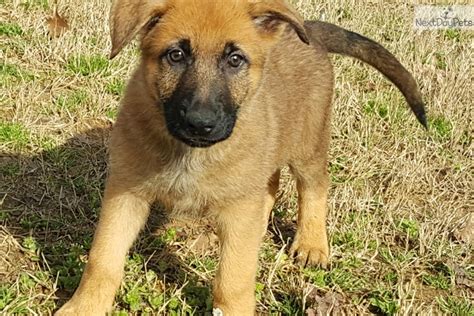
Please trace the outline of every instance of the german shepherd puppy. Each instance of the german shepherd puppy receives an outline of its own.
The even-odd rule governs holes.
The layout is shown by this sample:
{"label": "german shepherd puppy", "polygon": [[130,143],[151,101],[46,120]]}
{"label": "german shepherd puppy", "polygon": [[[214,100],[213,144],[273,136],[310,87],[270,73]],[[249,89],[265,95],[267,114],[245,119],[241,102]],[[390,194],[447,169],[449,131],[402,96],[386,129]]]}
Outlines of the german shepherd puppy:
{"label": "german shepherd puppy", "polygon": [[214,310],[225,315],[252,315],[255,311],[255,282],[259,248],[278,187],[281,167],[289,166],[296,179],[299,198],[297,231],[290,251],[302,265],[327,265],[329,250],[325,224],[328,182],[327,155],[330,136],[331,101],[333,94],[333,72],[328,53],[338,53],[355,57],[373,66],[385,75],[400,89],[419,121],[426,126],[425,112],[420,93],[412,76],[386,49],[369,39],[331,24],[304,20],[284,0],[115,0],[111,12],[112,57],[116,56],[137,34],[141,33],[141,61],[129,82],[111,138],[109,169],[103,205],[88,262],[79,287],[70,301],[59,310],[57,315],[102,315],[111,309],[116,291],[120,285],[126,254],[148,217],[150,206],[156,199],[171,211],[213,216],[220,242],[220,262],[213,288]]}

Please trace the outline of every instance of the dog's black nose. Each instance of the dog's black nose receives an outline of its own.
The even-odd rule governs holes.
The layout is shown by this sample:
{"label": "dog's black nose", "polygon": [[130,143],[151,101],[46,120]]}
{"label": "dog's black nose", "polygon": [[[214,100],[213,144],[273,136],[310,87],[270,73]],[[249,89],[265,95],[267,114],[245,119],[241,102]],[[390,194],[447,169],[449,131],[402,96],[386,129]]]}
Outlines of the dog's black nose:
{"label": "dog's black nose", "polygon": [[195,111],[188,111],[185,115],[185,119],[187,126],[189,132],[194,135],[199,136],[205,136],[209,135],[213,131],[217,124],[217,116],[213,111],[200,109]]}

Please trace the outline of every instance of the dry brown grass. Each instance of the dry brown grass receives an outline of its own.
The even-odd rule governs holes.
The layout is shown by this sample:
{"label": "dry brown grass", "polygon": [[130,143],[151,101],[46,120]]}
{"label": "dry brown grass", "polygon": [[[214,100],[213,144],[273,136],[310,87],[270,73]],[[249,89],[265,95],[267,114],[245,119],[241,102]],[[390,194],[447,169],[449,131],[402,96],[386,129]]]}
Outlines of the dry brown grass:
{"label": "dry brown grass", "polygon": [[[330,169],[333,182],[330,193],[328,226],[331,238],[332,264],[330,271],[297,268],[285,254],[294,231],[295,195],[288,174],[281,189],[283,197],[276,208],[262,250],[257,294],[259,311],[264,314],[360,313],[473,315],[473,287],[474,269],[472,253],[473,215],[473,91],[474,37],[472,32],[446,31],[415,32],[411,29],[413,6],[405,3],[339,1],[323,4],[319,1],[295,0],[296,5],[306,18],[324,18],[377,40],[393,52],[414,74],[422,89],[429,113],[431,129],[428,133],[418,126],[397,90],[378,73],[356,61],[340,57],[334,57],[337,78]],[[78,1],[60,1],[60,10],[70,22],[70,30],[57,40],[48,39],[45,18],[53,13],[46,0],[1,1],[0,76],[0,201],[1,205],[0,256],[0,314],[49,314],[69,296],[76,285],[85,261],[99,208],[104,179],[107,135],[114,118],[124,82],[135,65],[137,47],[130,47],[113,62],[106,61],[109,47],[106,18],[108,4],[98,0]],[[210,308],[209,288],[217,262],[216,242],[209,225],[193,226],[169,223],[157,211],[131,253],[126,268],[126,276],[116,300],[116,309],[125,313],[182,314],[192,312],[200,315]]]}

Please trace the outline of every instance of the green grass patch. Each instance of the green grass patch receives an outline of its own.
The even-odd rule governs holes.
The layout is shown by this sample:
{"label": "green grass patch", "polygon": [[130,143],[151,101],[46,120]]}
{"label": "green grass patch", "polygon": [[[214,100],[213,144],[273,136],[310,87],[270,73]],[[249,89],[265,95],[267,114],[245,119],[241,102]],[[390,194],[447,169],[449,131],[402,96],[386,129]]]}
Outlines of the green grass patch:
{"label": "green grass patch", "polygon": [[463,316],[470,316],[474,315],[474,305],[472,301],[467,298],[461,297],[457,297],[449,296],[444,298],[442,297],[437,297],[436,299],[441,310],[450,315]]}
{"label": "green grass patch", "polygon": [[324,288],[327,286],[326,279],[327,272],[325,270],[313,268],[305,268],[303,272],[310,282],[312,284],[320,288]]}
{"label": "green grass patch", "polygon": [[10,37],[16,36],[20,36],[24,34],[24,33],[21,27],[17,24],[16,23],[0,22],[0,35]]}
{"label": "green grass patch", "polygon": [[101,55],[76,55],[68,59],[66,66],[67,70],[75,74],[83,76],[90,76],[96,74],[101,74],[105,76],[110,74],[109,66],[110,62],[107,58]]}
{"label": "green grass patch", "polygon": [[429,124],[431,129],[434,131],[435,135],[442,139],[446,139],[451,137],[453,129],[453,125],[447,118],[440,116],[431,119]]}
{"label": "green grass patch", "polygon": [[57,145],[57,144],[56,140],[51,137],[47,136],[42,136],[44,137],[40,137],[37,139],[37,143],[40,148],[45,151],[49,151],[54,149]]}
{"label": "green grass patch", "polygon": [[434,56],[435,56],[435,65],[438,69],[442,70],[446,70],[447,69],[446,54],[443,52],[436,52]]}
{"label": "green grass patch", "polygon": [[402,264],[408,262],[413,259],[417,257],[417,253],[415,251],[396,248],[390,248],[385,246],[381,246],[380,248],[379,246],[379,255],[383,261],[384,261],[389,264]]}
{"label": "green grass patch", "polygon": [[24,70],[19,68],[19,66],[2,62],[0,64],[0,87],[4,87],[21,82],[27,82],[32,80],[36,77],[34,75]]}
{"label": "green grass patch", "polygon": [[418,238],[419,234],[419,225],[417,221],[406,219],[402,219],[397,222],[396,225],[397,230],[398,230],[408,236],[408,238],[413,240]]}
{"label": "green grass patch", "polygon": [[190,284],[184,288],[184,296],[188,305],[193,306],[201,311],[205,311],[210,312],[212,309],[212,298],[210,288],[206,286],[202,286],[197,284]]}
{"label": "green grass patch", "polygon": [[339,288],[344,291],[355,292],[362,290],[367,287],[367,281],[363,275],[356,275],[352,269],[344,269],[334,268],[326,275],[325,280],[329,287],[334,287]]}
{"label": "green grass patch", "polygon": [[117,96],[121,96],[123,94],[125,87],[125,82],[122,80],[118,78],[114,78],[109,82],[107,83],[106,88],[105,87],[107,93]]}
{"label": "green grass patch", "polygon": [[129,289],[128,290],[124,297],[123,296],[124,303],[126,303],[131,311],[136,312],[142,309],[142,307],[144,300],[143,296],[146,294],[146,288],[143,286],[137,286]]}
{"label": "green grass patch", "polygon": [[107,109],[105,113],[106,117],[112,120],[115,120],[117,117],[118,113],[118,109],[116,108],[111,108]]}
{"label": "green grass patch", "polygon": [[334,245],[343,247],[343,249],[348,250],[355,250],[362,249],[364,246],[364,242],[360,239],[359,238],[355,232],[349,231],[347,232],[336,232],[332,234],[332,244]]}
{"label": "green grass patch", "polygon": [[450,282],[446,277],[446,276],[441,273],[436,273],[438,274],[426,274],[422,275],[422,282],[426,285],[428,285],[438,289],[445,290],[449,289],[451,287]]}
{"label": "green grass patch", "polygon": [[402,125],[406,124],[407,113],[406,108],[406,102],[402,95],[396,90],[391,90],[393,91],[388,91],[382,95],[377,95],[374,93],[371,94],[363,107],[363,112],[368,116],[377,118],[385,121],[390,122],[390,124]]}
{"label": "green grass patch", "polygon": [[395,285],[398,281],[399,278],[397,273],[393,271],[390,271],[384,275],[383,280],[389,284],[390,285]]}
{"label": "green grass patch", "polygon": [[57,98],[54,102],[57,107],[62,110],[65,110],[73,112],[74,111],[85,105],[90,99],[90,97],[86,90],[78,90],[66,95],[62,95]]}
{"label": "green grass patch", "polygon": [[28,256],[31,261],[38,261],[40,260],[39,253],[39,246],[35,238],[30,236],[23,239],[22,246],[23,247],[25,252]]}
{"label": "green grass patch", "polygon": [[24,272],[20,274],[19,281],[20,288],[25,291],[29,290],[35,287],[36,283],[32,278],[31,276]]}
{"label": "green grass patch", "polygon": [[23,1],[19,4],[26,10],[35,9],[49,9],[49,1],[47,0],[25,0],[27,1]]}
{"label": "green grass patch", "polygon": [[35,253],[38,251],[39,247],[37,242],[32,236],[24,238],[22,245],[28,252]]}
{"label": "green grass patch", "polygon": [[447,290],[451,288],[453,283],[452,279],[454,278],[454,274],[453,270],[442,262],[438,262],[432,265],[431,269],[428,269],[429,273],[424,273],[421,277],[423,284],[439,289],[443,290]]}
{"label": "green grass patch", "polygon": [[352,260],[356,258],[350,258],[346,261],[335,262],[333,266],[330,270],[326,270],[315,268],[307,268],[303,270],[303,273],[310,283],[319,288],[337,288],[351,292],[357,292],[362,290],[368,286],[368,282],[365,273],[361,273],[360,269],[362,266],[362,262],[358,259]]}
{"label": "green grass patch", "polygon": [[[8,210],[0,209],[0,221],[6,221],[10,219],[11,218],[10,216],[10,212],[6,211]],[[1,168],[0,171],[1,173]]]}
{"label": "green grass patch", "polygon": [[161,234],[155,238],[154,239],[152,243],[153,243],[153,247],[160,248],[161,248],[173,241],[175,241],[177,237],[177,230],[173,227],[172,227],[168,229],[162,234]]}
{"label": "green grass patch", "polygon": [[4,285],[0,286],[0,311],[4,309],[9,303],[13,301],[16,295],[15,292],[15,290],[10,287],[6,286],[7,285]]}
{"label": "green grass patch", "polygon": [[143,313],[156,314],[158,310],[165,309],[167,315],[200,315],[211,311],[212,307],[210,287],[199,284],[192,280],[183,288],[178,296],[175,288],[165,288],[162,282],[155,272],[151,270],[144,271],[145,263],[143,256],[134,253],[127,261],[125,269],[125,282],[122,283],[118,300],[121,307],[125,307],[126,310],[141,314]]}
{"label": "green grass patch", "polygon": [[459,42],[461,38],[461,31],[457,29],[447,29],[449,30],[445,30],[443,34],[445,39],[451,40],[457,42]]}
{"label": "green grass patch", "polygon": [[364,109],[364,113],[368,115],[375,115],[383,119],[387,119],[389,114],[389,109],[387,105],[381,103],[376,100],[368,100],[364,106],[363,109]]}
{"label": "green grass patch", "polygon": [[66,249],[66,245],[60,244],[53,248],[53,251],[56,256],[61,256],[62,260],[55,263],[58,264],[51,267],[54,274],[58,276],[58,285],[63,288],[70,292],[76,289],[79,284],[83,271],[85,264],[82,260],[81,257],[86,254],[86,252],[83,245],[76,244],[70,245]]}
{"label": "green grass patch", "polygon": [[190,266],[196,269],[196,271],[203,273],[205,273],[208,271],[215,271],[217,268],[218,263],[216,259],[214,258],[197,258],[191,262]]}
{"label": "green grass patch", "polygon": [[395,315],[399,308],[397,301],[392,290],[377,290],[369,293],[369,301],[370,305],[369,310],[373,313],[380,315]]}
{"label": "green grass patch", "polygon": [[9,148],[15,150],[20,150],[25,148],[28,144],[30,140],[30,132],[22,125],[18,123],[0,122],[0,143],[5,145]]}
{"label": "green grass patch", "polygon": [[293,293],[289,292],[290,293],[284,292],[286,293],[277,293],[276,298],[278,302],[272,302],[269,309],[269,315],[302,315],[302,308],[300,298]]}

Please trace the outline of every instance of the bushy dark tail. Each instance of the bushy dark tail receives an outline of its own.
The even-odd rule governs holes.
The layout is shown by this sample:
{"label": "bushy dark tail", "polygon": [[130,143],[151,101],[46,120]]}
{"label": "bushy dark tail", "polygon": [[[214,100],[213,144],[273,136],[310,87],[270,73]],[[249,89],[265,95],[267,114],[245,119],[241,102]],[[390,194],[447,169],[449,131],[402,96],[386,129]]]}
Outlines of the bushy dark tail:
{"label": "bushy dark tail", "polygon": [[350,56],[358,59],[372,66],[378,70],[397,86],[404,96],[407,102],[421,124],[427,129],[427,122],[425,110],[420,91],[413,77],[393,55],[381,45],[363,36],[332,24],[318,21],[306,21],[305,26],[308,34],[312,41],[319,43],[329,51],[327,52]]}

